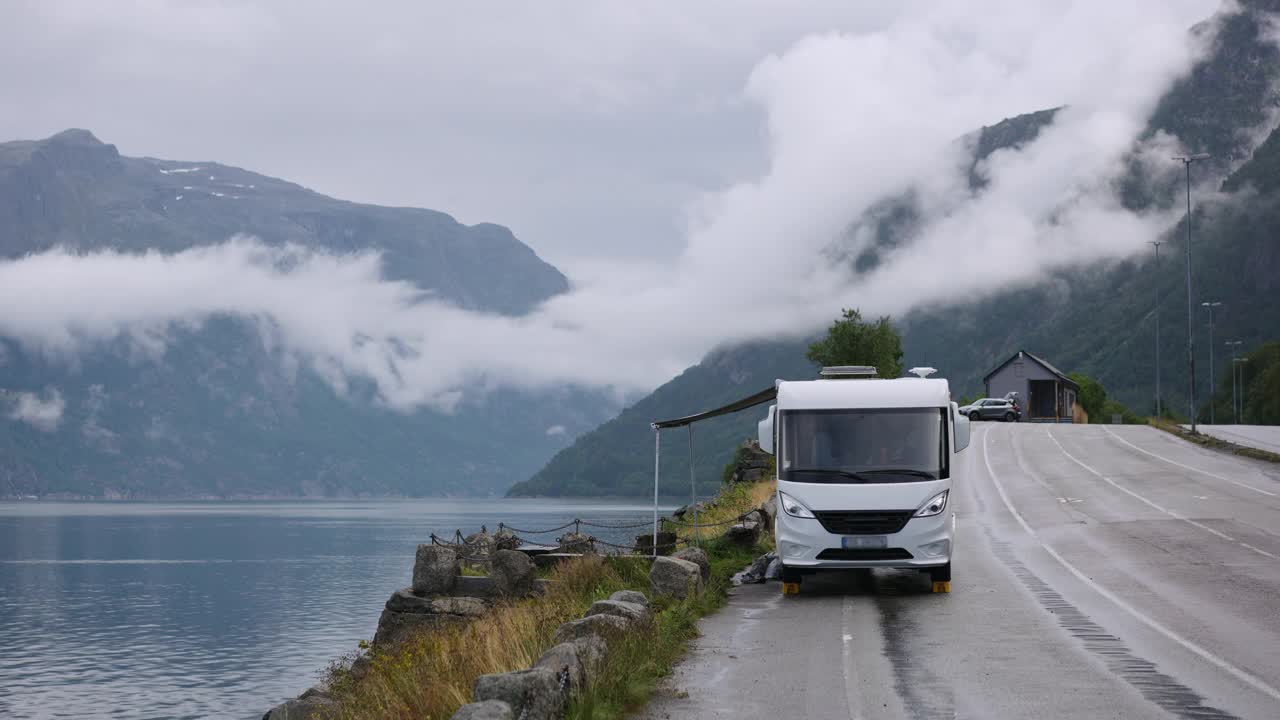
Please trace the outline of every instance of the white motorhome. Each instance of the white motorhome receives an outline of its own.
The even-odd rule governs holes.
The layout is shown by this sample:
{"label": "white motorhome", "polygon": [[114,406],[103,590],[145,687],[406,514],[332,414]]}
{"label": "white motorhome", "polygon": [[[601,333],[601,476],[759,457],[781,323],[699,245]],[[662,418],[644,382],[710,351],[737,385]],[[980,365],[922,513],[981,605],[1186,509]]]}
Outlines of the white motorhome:
{"label": "white motorhome", "polygon": [[928,379],[929,368],[918,369],[920,377],[874,380],[874,367],[824,368],[823,379],[810,381],[778,381],[776,402],[759,426],[760,446],[777,457],[777,494],[776,545],[783,568],[784,592],[795,593],[802,576],[819,570],[882,567],[920,570],[931,575],[934,592],[948,592],[954,543],[955,518],[950,497],[957,471],[956,454],[969,444],[969,420],[957,414],[946,379]]}

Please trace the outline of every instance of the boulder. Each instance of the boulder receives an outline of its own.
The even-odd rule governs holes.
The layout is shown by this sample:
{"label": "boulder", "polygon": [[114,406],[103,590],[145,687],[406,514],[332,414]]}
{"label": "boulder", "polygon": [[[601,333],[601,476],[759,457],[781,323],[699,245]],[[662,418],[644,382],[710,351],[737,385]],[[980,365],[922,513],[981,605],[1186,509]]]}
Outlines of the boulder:
{"label": "boulder", "polygon": [[761,507],[767,519],[764,529],[769,530],[773,529],[777,514],[777,504],[776,495],[772,495]]}
{"label": "boulder", "polygon": [[373,642],[376,647],[385,648],[395,645],[418,630],[466,623],[484,614],[486,606],[482,600],[472,597],[426,597],[415,594],[409,589],[403,589],[392,594],[379,619]]}
{"label": "boulder", "polygon": [[[657,535],[658,555],[670,555],[675,547],[677,541],[677,537],[675,533],[670,531],[660,531]],[[637,536],[635,548],[637,553],[644,555],[653,555],[653,533],[646,533]]]}
{"label": "boulder", "polygon": [[601,615],[610,615],[619,617],[638,623],[648,623],[652,618],[652,614],[647,607],[635,603],[613,600],[601,600],[594,603],[586,613],[586,617]]}
{"label": "boulder", "polygon": [[574,646],[583,668],[585,681],[589,683],[593,681],[603,669],[607,654],[607,644],[604,638],[596,634],[589,634],[572,640],[570,644]]}
{"label": "boulder", "polygon": [[556,552],[563,554],[585,554],[594,553],[595,550],[594,545],[595,538],[589,535],[578,533],[568,533],[558,538],[558,548]]}
{"label": "boulder", "polygon": [[650,571],[651,592],[655,595],[669,595],[679,599],[684,599],[700,589],[703,585],[700,567],[692,562],[669,557],[656,557]]}
{"label": "boulder", "polygon": [[500,550],[492,554],[490,577],[493,582],[493,591],[499,595],[507,597],[522,597],[532,593],[536,574],[536,567],[527,554],[512,550]]}
{"label": "boulder", "polygon": [[688,547],[675,552],[671,557],[692,562],[699,566],[700,571],[703,581],[706,582],[710,581],[711,569],[709,559],[705,551],[697,547]]}
{"label": "boulder", "polygon": [[263,716],[263,720],[319,720],[328,716],[328,710],[334,706],[334,701],[327,696],[320,694],[315,694],[304,698],[302,697],[290,700],[271,709]]}
{"label": "boulder", "polygon": [[740,470],[736,475],[736,481],[743,483],[755,483],[763,481],[768,478],[768,468],[751,467]]}
{"label": "boulder", "polygon": [[453,548],[429,544],[422,544],[417,547],[413,572],[412,588],[414,593],[422,595],[435,594],[447,594],[451,591],[460,572],[460,559]]}
{"label": "boulder", "polygon": [[544,667],[536,667],[528,670],[499,674],[483,675],[476,680],[473,694],[477,701],[494,700],[505,702],[516,716],[525,720],[558,720],[562,717],[567,694],[568,678],[557,674],[554,670]]}
{"label": "boulder", "polygon": [[780,558],[772,557],[768,565],[765,576],[766,580],[780,580],[782,576],[782,571],[783,567]]}
{"label": "boulder", "polygon": [[451,716],[451,720],[515,720],[515,713],[509,704],[500,700],[486,700],[484,701],[470,703],[461,707]]}
{"label": "boulder", "polygon": [[649,600],[642,592],[631,590],[619,590],[610,595],[609,599],[632,603],[647,607],[649,606]]}
{"label": "boulder", "polygon": [[534,668],[543,667],[553,670],[559,678],[567,678],[566,690],[570,696],[579,693],[586,685],[587,672],[583,662],[579,655],[579,647],[572,642],[564,642],[556,645],[545,652],[534,664]]}
{"label": "boulder", "polygon": [[464,538],[463,559],[470,563],[483,566],[487,564],[494,544],[493,538],[482,528],[479,532],[473,533]]}
{"label": "boulder", "polygon": [[493,550],[518,550],[522,543],[515,533],[508,529],[503,528],[493,535]]}
{"label": "boulder", "polygon": [[724,535],[726,541],[740,546],[746,548],[754,547],[758,542],[760,537],[760,527],[758,522],[748,520],[739,525],[733,526],[727,529]]}
{"label": "boulder", "polygon": [[611,642],[632,627],[632,621],[618,616],[601,614],[587,617],[562,624],[555,632],[553,642],[557,644],[568,642],[594,635],[601,638],[607,643]]}

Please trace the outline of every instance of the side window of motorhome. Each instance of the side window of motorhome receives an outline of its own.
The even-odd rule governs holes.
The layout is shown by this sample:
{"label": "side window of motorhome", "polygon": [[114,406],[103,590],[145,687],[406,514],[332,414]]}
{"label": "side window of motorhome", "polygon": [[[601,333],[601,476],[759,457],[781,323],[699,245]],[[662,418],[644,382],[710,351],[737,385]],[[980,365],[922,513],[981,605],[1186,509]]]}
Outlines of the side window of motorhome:
{"label": "side window of motorhome", "polygon": [[947,434],[947,410],[936,408],[887,409],[788,410],[779,413],[781,422],[779,457],[779,467],[788,480],[800,482],[910,482],[949,477],[949,448]]}

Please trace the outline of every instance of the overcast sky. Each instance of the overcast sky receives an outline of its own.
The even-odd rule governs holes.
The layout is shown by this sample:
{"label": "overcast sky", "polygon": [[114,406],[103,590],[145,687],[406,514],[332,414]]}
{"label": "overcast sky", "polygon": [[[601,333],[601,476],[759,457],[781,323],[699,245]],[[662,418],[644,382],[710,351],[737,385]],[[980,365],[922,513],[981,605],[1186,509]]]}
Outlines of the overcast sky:
{"label": "overcast sky", "polygon": [[[229,312],[258,319],[275,346],[318,369],[340,387],[351,374],[370,377],[390,406],[451,408],[469,390],[506,382],[538,387],[575,383],[633,391],[653,388],[723,342],[804,335],[824,326],[845,306],[898,316],[924,304],[967,301],[1000,290],[989,277],[1014,285],[1038,282],[1055,269],[1132,255],[1178,220],[1176,211],[1129,212],[1115,197],[1116,180],[1135,154],[1172,173],[1177,137],[1142,138],[1154,104],[1208,47],[1186,31],[1221,7],[1218,0],[988,0],[911,3],[586,2],[386,3],[338,14],[312,2],[7,3],[0,27],[0,94],[17,112],[0,113],[0,136],[37,137],[78,124],[131,154],[229,162],[294,180],[341,197],[440,208],[468,222],[501,221],[570,274],[575,288],[518,319],[465,312],[380,277],[378,258],[330,258],[294,248],[267,249],[248,239],[168,256],[72,256],[58,250],[0,264],[0,335],[66,354],[124,333],[160,356],[172,325]],[[849,230],[868,209],[911,190],[919,205],[916,232],[864,277],[830,260],[833,243],[855,256],[874,239]],[[957,138],[1010,115],[1067,105],[1033,143],[995,153],[979,167],[989,183],[976,197],[968,186],[970,151]]]}
{"label": "overcast sky", "polygon": [[507,225],[550,261],[571,266],[575,257],[671,256],[682,246],[687,207],[701,195],[766,168],[764,113],[742,93],[753,67],[771,53],[782,53],[799,38],[815,32],[876,30],[915,5],[910,2],[762,2],[758,0],[423,2],[324,3],[311,0],[151,0],[134,2],[7,0],[0,7],[0,93],[8,110],[0,114],[0,139],[37,139],[69,127],[86,127],[127,154],[182,160],[217,160],[297,182],[343,199],[441,209],[468,223],[489,221]]}

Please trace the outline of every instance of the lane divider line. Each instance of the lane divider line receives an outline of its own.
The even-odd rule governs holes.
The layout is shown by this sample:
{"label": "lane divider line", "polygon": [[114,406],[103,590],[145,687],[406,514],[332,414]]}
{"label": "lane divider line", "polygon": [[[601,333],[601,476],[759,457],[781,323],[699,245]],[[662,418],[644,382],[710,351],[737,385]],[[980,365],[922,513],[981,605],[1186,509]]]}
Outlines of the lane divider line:
{"label": "lane divider line", "polygon": [[1272,559],[1280,559],[1277,555],[1264,551],[1208,526],[1159,505],[1137,493],[1117,483],[1077,458],[1065,449],[1047,428],[1046,433],[1058,448],[1065,456],[1091,473],[1114,487],[1159,511],[1173,518],[1187,523],[1216,536],[1254,552]]}
{"label": "lane divider line", "polygon": [[1083,573],[1041,538],[1016,509],[991,465],[987,440],[989,430],[983,433],[983,457],[989,476],[1006,508],[1022,527],[1045,551],[1074,576],[1143,624],[1201,658],[1257,690],[1280,701],[1280,691],[1254,675],[1233,665],[1224,659],[1186,639],[1140,611]]}
{"label": "lane divider line", "polygon": [[1280,497],[1280,493],[1271,492],[1227,477],[1198,468],[1187,465],[1142,448],[1121,437],[1106,426],[1102,426],[1104,431],[1113,438],[1134,449],[1168,463],[1230,483],[1270,497]]}

